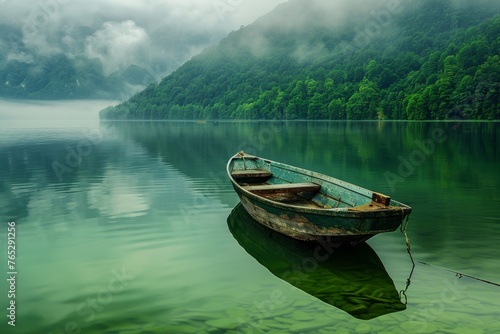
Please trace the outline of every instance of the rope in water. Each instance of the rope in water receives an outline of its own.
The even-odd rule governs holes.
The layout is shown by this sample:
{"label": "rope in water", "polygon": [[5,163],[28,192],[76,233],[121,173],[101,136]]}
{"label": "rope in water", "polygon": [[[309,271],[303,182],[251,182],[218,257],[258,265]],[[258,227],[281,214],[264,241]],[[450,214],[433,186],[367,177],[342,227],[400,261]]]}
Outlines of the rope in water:
{"label": "rope in water", "polygon": [[401,223],[401,231],[404,235],[408,253],[412,263],[412,270],[411,268],[410,274],[406,282],[406,284],[405,289],[404,289],[400,291],[400,298],[401,300],[404,295],[404,304],[406,305],[408,302],[407,294],[406,293],[411,283],[411,279],[415,268],[415,263],[411,253],[411,247],[410,243],[409,238],[406,232],[409,224],[409,215],[407,215],[406,220],[406,222]]}
{"label": "rope in water", "polygon": [[[407,216],[406,222],[401,225],[401,231],[404,235],[407,247],[407,250],[412,263],[412,268],[409,276],[407,280],[405,289],[400,291],[400,300],[404,295],[405,303],[406,305],[408,300],[406,293],[411,283],[411,278],[413,274],[415,267],[415,262],[412,256],[411,251],[411,247],[410,242],[408,236],[406,232],[407,228],[408,228],[409,216]],[[417,261],[424,265],[430,266],[450,272],[455,274],[459,278],[466,277],[482,282],[496,286],[500,286],[500,283],[498,283],[480,278],[470,275],[466,274],[450,269],[433,265],[422,261]]]}
{"label": "rope in water", "polygon": [[456,274],[457,277],[459,278],[466,277],[479,281],[489,284],[497,286],[500,286],[500,284],[495,282],[490,281],[480,278],[470,275],[466,274],[456,271],[446,268],[430,264],[422,261],[417,261],[422,264],[433,267],[450,272]]}

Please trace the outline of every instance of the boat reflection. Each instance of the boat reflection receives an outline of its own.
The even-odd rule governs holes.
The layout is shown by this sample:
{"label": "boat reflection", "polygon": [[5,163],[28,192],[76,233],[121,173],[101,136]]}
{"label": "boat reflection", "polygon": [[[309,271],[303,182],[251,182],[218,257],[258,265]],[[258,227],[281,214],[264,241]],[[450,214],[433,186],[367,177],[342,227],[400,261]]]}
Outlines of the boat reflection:
{"label": "boat reflection", "polygon": [[406,305],[402,303],[394,284],[374,250],[367,243],[362,243],[355,247],[338,247],[332,244],[312,242],[303,242],[285,236],[263,226],[256,221],[238,203],[228,218],[228,227],[235,238],[242,247],[261,264],[278,277],[309,294],[329,304],[346,312],[356,318],[366,320],[406,309]]}

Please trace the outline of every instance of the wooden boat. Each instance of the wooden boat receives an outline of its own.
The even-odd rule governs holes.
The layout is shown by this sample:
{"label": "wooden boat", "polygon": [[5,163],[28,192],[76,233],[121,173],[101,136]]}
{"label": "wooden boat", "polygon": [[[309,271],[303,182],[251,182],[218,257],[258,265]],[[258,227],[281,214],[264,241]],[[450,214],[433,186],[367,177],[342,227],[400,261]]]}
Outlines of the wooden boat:
{"label": "wooden boat", "polygon": [[229,159],[227,166],[227,174],[245,209],[256,221],[278,232],[294,238],[307,241],[328,239],[332,242],[354,245],[380,233],[395,231],[411,212],[411,208],[386,196],[334,178],[314,172],[240,152]]}
{"label": "wooden boat", "polygon": [[290,238],[263,226],[252,218],[244,209],[240,203],[232,211],[227,220],[229,230],[244,250],[277,277],[310,295],[349,314],[358,319],[367,320],[391,313],[406,310],[406,305],[401,302],[399,294],[392,279],[387,272],[382,262],[374,250],[365,242],[361,243],[355,247],[342,247],[334,248],[329,244],[305,242]]}

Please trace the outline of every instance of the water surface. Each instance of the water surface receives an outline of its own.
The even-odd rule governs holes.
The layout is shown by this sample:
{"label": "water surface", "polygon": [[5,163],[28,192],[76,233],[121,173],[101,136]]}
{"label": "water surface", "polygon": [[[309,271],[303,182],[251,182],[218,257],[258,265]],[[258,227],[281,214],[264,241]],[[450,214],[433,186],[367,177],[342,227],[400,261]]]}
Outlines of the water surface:
{"label": "water surface", "polygon": [[[7,222],[16,221],[17,258],[16,328],[9,327],[4,314],[0,328],[2,333],[401,333],[491,333],[499,330],[500,287],[451,272],[459,272],[493,282],[500,282],[498,232],[500,220],[499,123],[255,122],[134,122],[100,123],[93,119],[84,123],[70,122],[61,127],[0,125],[0,258],[6,259]],[[301,275],[332,281],[327,297],[333,300],[358,298],[339,284],[355,270],[358,280],[380,277],[391,279],[379,294],[372,289],[368,298],[384,298],[405,289],[411,266],[403,235],[398,231],[369,239],[367,256],[352,253],[353,265],[329,266],[308,261],[305,253],[297,252],[290,259],[251,250],[231,230],[231,218],[245,222],[231,214],[239,201],[225,175],[226,160],[239,150],[317,171],[387,194],[413,208],[408,230],[414,259],[431,265],[417,263],[407,293],[407,305],[394,303],[375,306],[376,316],[356,317],[305,286]],[[6,279],[2,279],[0,293],[3,310],[8,306]],[[297,279],[291,282],[282,277],[288,266]],[[382,265],[372,266],[355,266],[368,258]],[[341,263],[349,262],[349,254],[343,254]],[[3,264],[1,277],[7,277],[7,267]],[[350,311],[363,308],[351,305]]]}

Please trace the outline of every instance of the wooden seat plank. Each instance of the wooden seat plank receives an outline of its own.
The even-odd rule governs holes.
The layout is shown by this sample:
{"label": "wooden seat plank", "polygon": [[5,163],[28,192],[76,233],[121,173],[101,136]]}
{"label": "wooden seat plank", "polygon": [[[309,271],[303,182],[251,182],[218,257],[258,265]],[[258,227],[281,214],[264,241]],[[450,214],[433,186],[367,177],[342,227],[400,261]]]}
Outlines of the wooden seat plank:
{"label": "wooden seat plank", "polygon": [[234,179],[259,178],[269,178],[273,176],[273,174],[266,170],[251,169],[253,170],[247,169],[249,170],[237,170],[232,172],[231,175],[232,175]]}
{"label": "wooden seat plank", "polygon": [[317,184],[313,183],[290,183],[286,184],[280,184],[260,185],[244,187],[248,190],[254,193],[264,194],[265,193],[289,193],[312,192],[318,192],[321,186]]}

